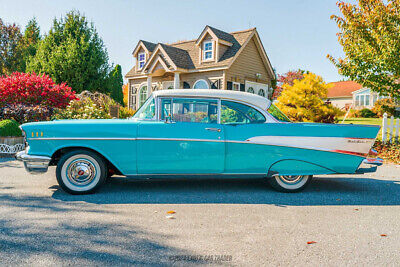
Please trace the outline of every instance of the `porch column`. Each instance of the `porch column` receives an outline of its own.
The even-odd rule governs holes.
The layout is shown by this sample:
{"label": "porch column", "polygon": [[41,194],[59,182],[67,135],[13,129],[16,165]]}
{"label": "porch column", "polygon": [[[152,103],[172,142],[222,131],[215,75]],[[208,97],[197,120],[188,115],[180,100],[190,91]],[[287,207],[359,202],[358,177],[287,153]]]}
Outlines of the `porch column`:
{"label": "porch column", "polygon": [[149,75],[147,78],[147,96],[151,96],[150,95],[152,91],[152,77]]}
{"label": "porch column", "polygon": [[174,80],[174,89],[179,89],[180,85],[180,74],[176,72],[175,71]]}

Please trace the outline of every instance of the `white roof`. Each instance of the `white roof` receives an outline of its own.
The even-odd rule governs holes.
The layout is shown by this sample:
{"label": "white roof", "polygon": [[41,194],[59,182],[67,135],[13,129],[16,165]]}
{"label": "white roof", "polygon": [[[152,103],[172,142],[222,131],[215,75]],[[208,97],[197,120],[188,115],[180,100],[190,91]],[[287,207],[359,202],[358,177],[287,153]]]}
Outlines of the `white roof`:
{"label": "white roof", "polygon": [[245,92],[237,91],[226,90],[214,89],[176,89],[172,90],[161,90],[152,92],[153,96],[174,96],[197,97],[204,97],[225,99],[230,100],[234,100],[248,103],[253,105],[261,109],[266,110],[270,107],[271,103],[267,98],[254,94]]}

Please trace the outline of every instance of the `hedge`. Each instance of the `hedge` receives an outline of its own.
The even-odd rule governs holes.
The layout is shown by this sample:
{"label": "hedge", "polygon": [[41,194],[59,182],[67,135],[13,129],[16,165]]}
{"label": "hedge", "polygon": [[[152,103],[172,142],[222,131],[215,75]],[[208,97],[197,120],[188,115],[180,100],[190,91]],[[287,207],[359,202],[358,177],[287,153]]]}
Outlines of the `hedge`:
{"label": "hedge", "polygon": [[22,136],[22,132],[20,128],[19,129],[19,125],[16,121],[6,119],[8,120],[4,120],[0,121],[0,136],[3,137],[18,137]]}

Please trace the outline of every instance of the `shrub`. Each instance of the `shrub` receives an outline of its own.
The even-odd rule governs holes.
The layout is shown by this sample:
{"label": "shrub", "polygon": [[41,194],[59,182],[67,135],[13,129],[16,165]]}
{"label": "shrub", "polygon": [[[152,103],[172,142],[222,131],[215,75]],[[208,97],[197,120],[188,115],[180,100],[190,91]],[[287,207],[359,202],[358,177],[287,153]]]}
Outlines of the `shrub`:
{"label": "shrub", "polygon": [[396,107],[396,105],[393,100],[389,98],[384,98],[386,99],[381,99],[375,102],[374,106],[372,110],[374,112],[380,117],[382,117],[384,113],[387,113],[389,117],[395,115]]}
{"label": "shrub", "polygon": [[377,151],[378,152],[378,156],[384,159],[392,162],[398,164],[400,164],[400,143],[391,143],[393,144],[388,143],[384,144],[380,141],[377,140],[374,145],[374,147]]}
{"label": "shrub", "polygon": [[367,108],[366,108],[359,110],[357,113],[358,117],[366,118],[370,118],[377,117],[377,114],[371,110]]}
{"label": "shrub", "polygon": [[129,107],[120,107],[119,112],[119,118],[123,119],[132,117],[135,113],[137,111],[127,108]]}
{"label": "shrub", "polygon": [[7,119],[8,120],[4,120],[0,121],[0,136],[5,137],[9,136],[12,137],[18,137],[22,136],[22,132],[20,128],[19,129],[19,125],[16,121]]}
{"label": "shrub", "polygon": [[0,118],[5,119],[12,119],[16,121],[21,124],[29,122],[44,121],[50,120],[53,113],[53,108],[51,108],[39,105],[35,105],[13,104],[9,104],[0,108]]}
{"label": "shrub", "polygon": [[75,92],[71,91],[71,88],[64,83],[58,85],[47,75],[37,75],[34,73],[23,73],[15,72],[10,75],[0,77],[0,98],[2,101],[0,105],[7,103],[18,104],[22,104],[30,106],[42,105],[42,106],[62,108],[67,106],[70,101],[76,99]]}
{"label": "shrub", "polygon": [[325,104],[321,99],[326,98],[328,89],[331,85],[326,84],[321,77],[311,73],[305,73],[303,79],[293,81],[293,85],[284,84],[282,93],[277,100],[277,107],[292,120],[302,122],[318,122],[333,123],[340,112],[339,109],[334,107],[330,104]]}
{"label": "shrub", "polygon": [[96,104],[89,98],[81,100],[75,100],[71,101],[70,105],[65,109],[57,109],[53,115],[53,119],[61,120],[62,119],[111,119],[110,115],[101,107]]}

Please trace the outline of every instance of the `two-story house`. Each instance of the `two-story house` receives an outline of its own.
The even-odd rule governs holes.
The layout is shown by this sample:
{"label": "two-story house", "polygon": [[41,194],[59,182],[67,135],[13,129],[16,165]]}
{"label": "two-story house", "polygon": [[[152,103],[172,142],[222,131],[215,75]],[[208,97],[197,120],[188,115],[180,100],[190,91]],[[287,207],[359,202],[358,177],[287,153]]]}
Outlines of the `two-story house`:
{"label": "two-story house", "polygon": [[216,89],[244,91],[269,98],[272,92],[271,83],[276,77],[273,69],[257,32],[256,28],[229,33],[211,27],[207,25],[197,39],[169,44],[156,43],[140,40],[132,53],[136,63],[125,76],[129,84],[129,93],[128,104],[130,108],[135,109],[139,108],[153,91],[168,89]]}

